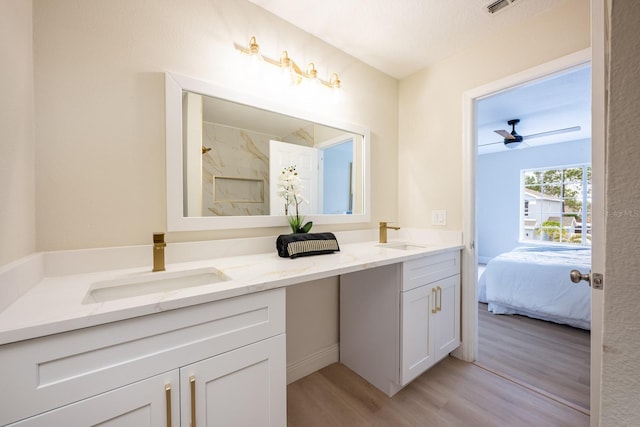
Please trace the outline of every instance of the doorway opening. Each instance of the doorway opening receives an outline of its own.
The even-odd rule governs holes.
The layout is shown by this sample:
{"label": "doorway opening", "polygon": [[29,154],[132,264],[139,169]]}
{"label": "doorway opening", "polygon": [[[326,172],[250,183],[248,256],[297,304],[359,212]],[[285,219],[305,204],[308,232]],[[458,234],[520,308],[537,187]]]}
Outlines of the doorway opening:
{"label": "doorway opening", "polygon": [[[554,218],[538,218],[535,225],[531,209],[549,195],[546,187],[540,194],[526,194],[525,170],[545,169],[560,173],[584,166],[584,172],[590,161],[591,144],[589,51],[578,53],[466,93],[465,123],[474,123],[465,136],[465,141],[475,142],[466,159],[465,169],[470,187],[466,189],[465,199],[472,208],[465,221],[469,250],[465,255],[463,268],[469,273],[463,286],[467,291],[463,306],[463,338],[467,344],[461,353],[466,360],[472,360],[504,377],[527,386],[587,413],[589,406],[590,339],[587,325],[560,325],[568,322],[545,315],[538,316],[532,307],[512,311],[508,303],[490,310],[491,302],[479,302],[478,282],[485,264],[501,254],[522,246],[570,245],[573,241],[588,246],[586,212],[563,198],[553,196],[555,211],[548,210],[543,214]],[[556,221],[558,242],[542,239],[543,222],[550,226],[550,220]],[[586,121],[581,122],[567,113],[575,101],[583,106],[572,113],[587,115]],[[563,95],[558,88],[561,84],[578,91],[578,95]],[[575,369],[564,378],[559,375],[565,363]],[[534,291],[528,298],[535,304],[543,305]],[[554,388],[545,383],[545,376],[560,384]],[[513,148],[510,134],[523,138]],[[545,93],[543,87],[555,85],[555,92]],[[553,104],[543,108],[540,104],[544,101]],[[500,273],[491,272],[493,282]],[[569,216],[576,223],[568,227]],[[590,307],[588,299],[585,305],[590,315]],[[581,208],[587,209],[586,203],[581,202]],[[495,298],[495,286],[490,292]],[[532,275],[523,271],[522,276]],[[567,280],[571,268],[566,271]]]}

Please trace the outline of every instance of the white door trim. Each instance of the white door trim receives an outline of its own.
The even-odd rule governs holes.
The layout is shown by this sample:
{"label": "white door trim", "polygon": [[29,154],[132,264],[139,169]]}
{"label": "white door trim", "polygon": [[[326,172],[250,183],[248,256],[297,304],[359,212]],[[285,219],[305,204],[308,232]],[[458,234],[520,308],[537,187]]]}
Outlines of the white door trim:
{"label": "white door trim", "polygon": [[582,66],[591,61],[591,48],[582,50],[470,90],[463,93],[462,106],[462,144],[463,190],[462,194],[463,226],[463,240],[464,248],[462,254],[462,318],[461,345],[454,355],[468,362],[476,360],[478,352],[477,346],[478,334],[477,302],[476,293],[477,282],[476,221],[476,197],[475,192],[477,148],[475,135],[476,123],[476,101],[483,98],[511,89],[518,86],[564,72],[570,69]]}
{"label": "white door trim", "polygon": [[[592,271],[604,274],[606,287],[605,261],[606,255],[606,246],[605,235],[606,229],[605,218],[606,202],[605,185],[606,181],[605,166],[605,152],[607,128],[607,116],[606,87],[608,79],[608,69],[607,46],[608,42],[607,23],[609,16],[607,0],[591,0],[591,37],[592,59],[592,238]],[[595,427],[601,425],[602,356],[604,320],[604,291],[592,290],[591,299],[592,328],[591,334],[590,413],[590,426]]]}

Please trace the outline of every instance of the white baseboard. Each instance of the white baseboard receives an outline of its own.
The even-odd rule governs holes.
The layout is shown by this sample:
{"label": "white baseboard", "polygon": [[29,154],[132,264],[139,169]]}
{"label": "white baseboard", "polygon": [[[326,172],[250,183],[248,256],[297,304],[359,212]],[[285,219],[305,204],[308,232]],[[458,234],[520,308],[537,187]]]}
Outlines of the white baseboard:
{"label": "white baseboard", "polygon": [[339,344],[337,343],[321,349],[298,361],[287,365],[287,385],[322,368],[339,361]]}

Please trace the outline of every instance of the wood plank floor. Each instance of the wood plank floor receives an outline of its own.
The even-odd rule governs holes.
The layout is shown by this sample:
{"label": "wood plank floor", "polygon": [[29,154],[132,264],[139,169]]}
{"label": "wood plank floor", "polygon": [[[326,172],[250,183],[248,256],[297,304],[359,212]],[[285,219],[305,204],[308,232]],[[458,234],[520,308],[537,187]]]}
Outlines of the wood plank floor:
{"label": "wood plank floor", "polygon": [[494,315],[487,311],[487,304],[478,303],[479,316],[479,351],[477,364],[500,373],[510,378],[532,386],[588,411],[589,407],[590,377],[590,335],[589,331],[530,318],[524,316]]}
{"label": "wood plank floor", "polygon": [[589,416],[477,366],[451,357],[447,357],[415,380],[391,399],[340,363],[330,365],[289,385],[288,390],[288,427],[369,426],[463,426],[522,427],[533,426],[576,427],[589,425]]}

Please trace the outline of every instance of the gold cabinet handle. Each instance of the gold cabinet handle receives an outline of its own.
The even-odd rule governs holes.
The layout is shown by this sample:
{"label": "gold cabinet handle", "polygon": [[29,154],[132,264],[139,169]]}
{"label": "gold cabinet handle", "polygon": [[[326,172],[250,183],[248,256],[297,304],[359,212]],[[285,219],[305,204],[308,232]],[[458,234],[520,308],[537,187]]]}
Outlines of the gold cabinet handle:
{"label": "gold cabinet handle", "polygon": [[196,387],[195,389],[196,383],[195,376],[191,375],[189,379],[190,383],[191,401],[191,427],[196,427],[196,400],[195,402],[196,396],[195,397],[196,392]]}
{"label": "gold cabinet handle", "polygon": [[438,302],[437,311],[441,311],[442,309],[442,288],[439,286],[437,286]]}
{"label": "gold cabinet handle", "polygon": [[432,291],[433,307],[431,311],[433,315],[437,313],[437,300],[436,302],[437,296],[437,291],[435,287],[433,289],[432,287]]}
{"label": "gold cabinet handle", "polygon": [[171,385],[166,383],[165,388],[166,410],[166,423],[167,427],[172,427],[171,401]]}

